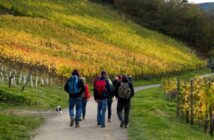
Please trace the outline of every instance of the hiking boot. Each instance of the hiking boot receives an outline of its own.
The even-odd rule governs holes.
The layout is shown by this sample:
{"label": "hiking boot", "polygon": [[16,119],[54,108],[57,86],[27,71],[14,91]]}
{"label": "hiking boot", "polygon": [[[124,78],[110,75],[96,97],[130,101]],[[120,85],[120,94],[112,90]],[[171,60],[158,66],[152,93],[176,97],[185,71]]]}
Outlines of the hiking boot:
{"label": "hiking boot", "polygon": [[70,127],[72,127],[74,122],[74,120],[75,119],[71,118],[70,125]]}
{"label": "hiking boot", "polygon": [[121,120],[120,127],[121,129],[124,125],[124,122],[122,121]]}

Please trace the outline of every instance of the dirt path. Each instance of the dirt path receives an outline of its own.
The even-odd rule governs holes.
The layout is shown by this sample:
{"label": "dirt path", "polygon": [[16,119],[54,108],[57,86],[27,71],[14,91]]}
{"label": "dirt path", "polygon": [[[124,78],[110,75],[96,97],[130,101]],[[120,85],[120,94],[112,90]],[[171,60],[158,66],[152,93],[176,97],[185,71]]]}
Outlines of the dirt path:
{"label": "dirt path", "polygon": [[[64,110],[63,115],[57,115],[53,113],[49,113],[51,114],[50,116],[46,118],[46,121],[37,132],[39,134],[35,137],[31,139],[35,140],[127,140],[128,138],[128,134],[127,129],[121,129],[119,126],[119,122],[116,113],[116,104],[117,102],[115,98],[112,107],[112,120],[110,123],[106,122],[106,128],[97,128],[96,125],[96,113],[97,105],[92,98],[88,103],[87,105],[87,109],[86,120],[80,122],[80,128],[73,128],[69,127],[69,120],[68,109]],[[135,88],[135,92],[146,89],[160,86],[160,84],[153,84],[155,85],[150,85],[138,87]],[[201,77],[207,77],[214,76],[213,72],[212,74],[201,75],[203,76]]]}
{"label": "dirt path", "polygon": [[198,77],[201,77],[205,78],[214,76],[214,73],[207,73],[209,74],[205,74]]}
{"label": "dirt path", "polygon": [[88,102],[87,107],[87,111],[86,118],[84,121],[80,122],[80,128],[73,128],[69,127],[69,120],[68,109],[64,110],[63,115],[55,115],[48,117],[45,123],[39,130],[39,135],[38,135],[33,139],[36,140],[127,140],[127,129],[120,129],[118,119],[116,115],[116,99],[114,100],[112,108],[112,120],[110,123],[106,122],[106,128],[97,128],[96,125],[96,106],[97,104],[92,99]]}
{"label": "dirt path", "polygon": [[[74,129],[76,128],[70,128],[69,125],[69,120],[68,109],[64,110],[63,115],[56,115],[49,116],[46,120],[46,121],[38,131],[38,135],[34,138],[32,139],[37,140],[127,140],[128,136],[127,129],[122,129],[119,127],[120,123],[117,117],[116,110],[116,105],[117,101],[118,100],[114,99],[112,107],[112,119],[110,123],[106,122],[106,128],[97,128],[96,125],[96,118],[97,108],[96,104],[92,98],[88,103],[87,105],[87,109],[86,120],[80,122],[80,128]],[[150,85],[146,86],[138,87],[135,88],[136,92],[142,90],[154,87],[158,87],[160,85],[158,84],[154,85]]]}

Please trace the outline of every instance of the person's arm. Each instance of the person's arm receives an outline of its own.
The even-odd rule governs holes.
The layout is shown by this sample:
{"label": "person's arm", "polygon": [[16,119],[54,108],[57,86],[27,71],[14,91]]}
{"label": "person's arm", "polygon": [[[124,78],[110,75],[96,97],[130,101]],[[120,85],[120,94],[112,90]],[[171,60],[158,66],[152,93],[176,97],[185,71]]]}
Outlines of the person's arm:
{"label": "person's arm", "polygon": [[121,83],[119,82],[117,82],[115,88],[115,95],[117,99],[118,97],[118,90]]}
{"label": "person's arm", "polygon": [[111,94],[112,94],[112,90],[110,84],[108,80],[104,80],[106,81],[106,85],[107,91],[108,92]]}
{"label": "person's arm", "polygon": [[67,80],[64,86],[64,90],[69,93],[68,88],[68,80]]}
{"label": "person's arm", "polygon": [[130,96],[133,97],[135,93],[133,86],[133,84],[131,83],[129,83],[129,86],[131,90],[132,95]]}
{"label": "person's arm", "polygon": [[83,80],[80,80],[80,94],[82,95],[85,91],[85,86]]}
{"label": "person's arm", "polygon": [[97,94],[95,89],[95,85],[97,80],[95,80],[93,87],[93,92],[94,100],[97,100]]}

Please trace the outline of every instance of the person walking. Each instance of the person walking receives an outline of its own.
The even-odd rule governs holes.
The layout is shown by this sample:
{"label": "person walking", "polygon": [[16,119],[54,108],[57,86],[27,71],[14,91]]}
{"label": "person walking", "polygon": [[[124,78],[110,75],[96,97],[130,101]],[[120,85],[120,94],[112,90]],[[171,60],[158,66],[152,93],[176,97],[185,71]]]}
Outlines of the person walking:
{"label": "person walking", "polygon": [[109,94],[112,94],[112,91],[111,90],[109,81],[106,78],[107,74],[104,70],[103,72],[102,70],[100,78],[96,79],[94,85],[94,98],[97,103],[97,125],[98,127],[101,126],[101,128],[105,128],[106,127],[105,122],[105,115],[107,103],[107,100],[109,96]]}
{"label": "person walking", "polygon": [[[129,115],[131,104],[131,98],[134,96],[135,92],[133,86],[134,85],[130,82],[128,82],[128,80],[127,76],[123,75],[122,77],[122,81],[117,85],[116,90],[116,97],[118,98],[117,109],[117,114],[120,121],[121,121],[120,125],[121,129],[123,127],[127,128],[129,121]],[[122,113],[124,109],[124,116]]]}
{"label": "person walking", "polygon": [[82,100],[82,119],[84,120],[85,119],[86,111],[86,106],[88,101],[90,97],[90,93],[88,85],[86,82],[86,80],[83,76],[81,79],[83,80],[85,88],[85,92],[83,93]]}
{"label": "person walking", "polygon": [[[64,90],[69,93],[69,107],[70,123],[70,127],[72,127],[75,120],[75,128],[81,127],[80,126],[79,124],[81,112],[81,105],[83,92],[85,91],[85,87],[83,82],[84,81],[80,79],[80,75],[77,69],[74,69],[72,72],[71,76],[67,81],[64,87]],[[76,113],[74,116],[74,106],[76,106]]]}
{"label": "person walking", "polygon": [[111,122],[112,109],[113,97],[114,97],[113,86],[111,79],[107,76],[108,77],[106,77],[110,85],[110,86],[112,93],[109,93],[109,95],[107,99],[107,103],[108,115],[108,122]]}
{"label": "person walking", "polygon": [[208,68],[210,68],[212,73],[214,72],[214,62],[212,57],[212,59],[210,58],[208,62]]}

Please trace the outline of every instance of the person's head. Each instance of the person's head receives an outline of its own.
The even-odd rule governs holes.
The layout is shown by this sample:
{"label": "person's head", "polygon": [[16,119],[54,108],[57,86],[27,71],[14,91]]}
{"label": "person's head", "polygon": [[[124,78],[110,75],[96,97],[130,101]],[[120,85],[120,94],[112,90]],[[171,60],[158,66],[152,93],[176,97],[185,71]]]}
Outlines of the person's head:
{"label": "person's head", "polygon": [[115,76],[115,80],[119,81],[117,80],[119,80],[118,76]]}
{"label": "person's head", "polygon": [[81,79],[82,79],[85,84],[86,82],[86,78],[85,77],[81,77]]}
{"label": "person's head", "polygon": [[101,71],[101,77],[106,77],[107,76],[107,72],[105,71]]}
{"label": "person's head", "polygon": [[127,83],[128,81],[128,79],[126,75],[122,75],[122,82],[123,82]]}
{"label": "person's head", "polygon": [[119,81],[123,80],[122,79],[122,75],[119,75],[117,76]]}
{"label": "person's head", "polygon": [[71,74],[71,75],[75,75],[79,77],[80,77],[80,74],[78,70],[76,69],[74,69]]}
{"label": "person's head", "polygon": [[132,82],[133,79],[132,76],[128,76],[128,81],[131,82]]}

